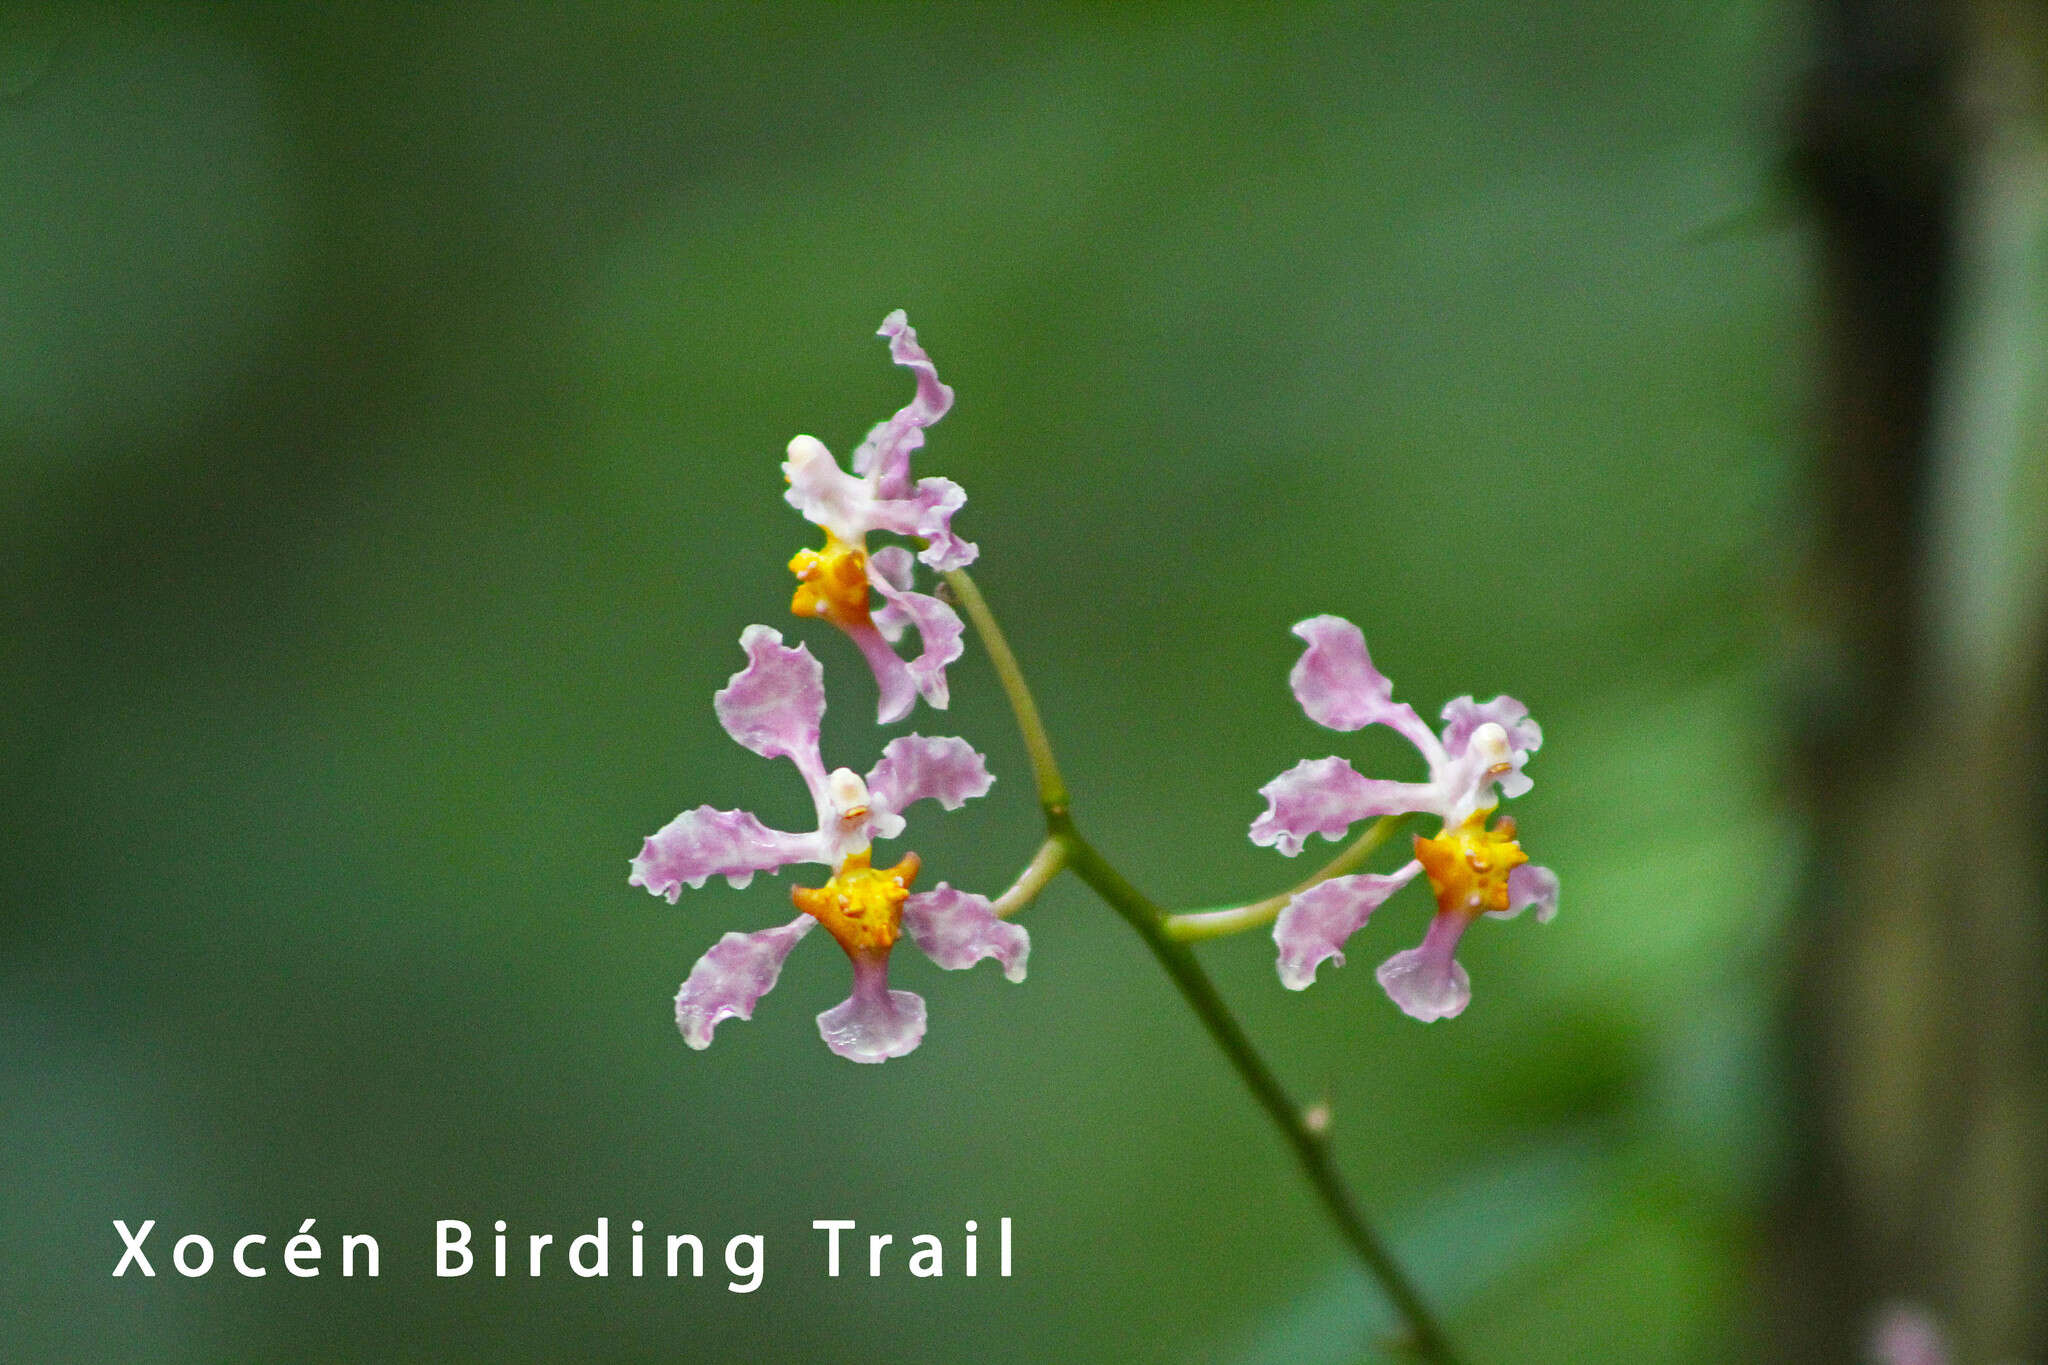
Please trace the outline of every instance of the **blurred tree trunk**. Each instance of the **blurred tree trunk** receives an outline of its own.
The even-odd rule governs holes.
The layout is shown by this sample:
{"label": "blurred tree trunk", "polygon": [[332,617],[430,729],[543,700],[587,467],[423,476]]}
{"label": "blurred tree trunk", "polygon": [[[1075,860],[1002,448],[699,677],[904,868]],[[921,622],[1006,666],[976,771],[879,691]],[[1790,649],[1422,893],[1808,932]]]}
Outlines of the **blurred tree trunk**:
{"label": "blurred tree trunk", "polygon": [[2048,1355],[2048,811],[2048,628],[2048,158],[2042,135],[2043,13],[2033,4],[1817,0],[1814,56],[1798,125],[1800,169],[1818,215],[1822,321],[1815,537],[1799,622],[1815,673],[1798,725],[1798,774],[1811,842],[1789,993],[1794,1151],[1766,1250],[1766,1309],[1773,1359],[1855,1361],[1879,1305],[1902,1298],[1924,1304],[1945,1325],[1965,1363]]}

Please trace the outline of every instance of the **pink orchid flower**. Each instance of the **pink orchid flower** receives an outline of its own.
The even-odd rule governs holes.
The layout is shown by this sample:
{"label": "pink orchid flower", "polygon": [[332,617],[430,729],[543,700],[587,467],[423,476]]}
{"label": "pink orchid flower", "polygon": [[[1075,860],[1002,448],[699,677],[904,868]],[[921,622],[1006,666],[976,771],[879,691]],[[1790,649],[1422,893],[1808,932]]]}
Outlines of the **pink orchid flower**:
{"label": "pink orchid flower", "polygon": [[[796,615],[820,617],[844,629],[870,664],[879,689],[878,721],[885,724],[905,717],[921,694],[932,707],[944,710],[950,702],[945,668],[963,653],[961,621],[947,602],[911,589],[914,561],[940,572],[964,567],[975,560],[978,548],[953,534],[951,518],[965,503],[965,492],[951,480],[932,476],[910,483],[910,458],[924,442],[924,432],[952,407],[953,390],[941,382],[901,309],[886,317],[877,334],[889,339],[892,358],[917,376],[913,401],[874,428],[853,455],[853,473],[844,472],[822,442],[805,434],[791,440],[783,470],[789,483],[785,499],[827,535],[823,548],[801,550],[789,563],[799,582],[791,606]],[[877,530],[920,539],[925,547],[915,555],[901,545],[870,551],[865,538]],[[923,647],[907,662],[894,649],[908,627],[917,630]]]}
{"label": "pink orchid flower", "polygon": [[1340,732],[1384,724],[1415,745],[1429,768],[1422,783],[1367,779],[1340,757],[1305,760],[1261,789],[1268,808],[1251,826],[1251,840],[1297,856],[1311,834],[1339,840],[1360,820],[1402,813],[1434,815],[1443,823],[1436,836],[1415,836],[1413,860],[1392,873],[1333,877],[1294,897],[1275,921],[1279,976],[1289,989],[1307,989],[1325,959],[1344,965],[1342,945],[1391,894],[1422,872],[1435,892],[1438,908],[1420,947],[1395,954],[1379,967],[1376,978],[1401,1010],[1424,1022],[1457,1016],[1470,1001],[1470,978],[1453,956],[1458,941],[1477,917],[1511,918],[1532,905],[1543,923],[1556,912],[1559,884],[1554,872],[1528,862],[1510,817],[1488,826],[1501,796],[1516,797],[1532,788],[1523,766],[1542,743],[1541,730],[1522,704],[1506,695],[1482,704],[1461,696],[1444,707],[1442,733],[1433,732],[1409,705],[1392,701],[1392,683],[1373,666],[1358,626],[1327,614],[1304,621],[1293,628],[1309,645],[1290,675],[1291,688],[1310,720]]}
{"label": "pink orchid flower", "polygon": [[675,903],[684,884],[697,888],[713,875],[744,888],[756,873],[800,863],[819,863],[834,870],[822,888],[795,887],[791,897],[802,914],[786,924],[752,933],[728,933],[696,963],[675,1001],[678,1026],[691,1048],[707,1048],[716,1025],[728,1018],[750,1019],[756,1003],[774,986],[788,953],[820,923],[848,954],[855,978],[850,998],[817,1017],[821,1033],[831,1051],[857,1062],[881,1062],[916,1049],[926,1029],[926,1007],[919,995],[888,988],[888,956],[904,932],[941,968],[959,970],[992,956],[1012,982],[1024,979],[1029,948],[1027,931],[994,916],[988,899],[941,884],[929,892],[913,892],[920,862],[913,852],[886,869],[873,866],[872,841],[898,837],[906,827],[903,812],[920,799],[933,799],[948,811],[986,793],[993,781],[980,754],[960,738],[897,737],[865,777],[846,768],[826,771],[819,746],[825,701],[821,667],[804,646],[785,647],[777,631],[754,624],[740,638],[749,663],[714,697],[719,720],[734,739],[760,756],[791,760],[809,789],[817,815],[817,829],[794,833],[769,828],[750,812],[702,806],[682,813],[651,837],[632,863],[631,882]]}

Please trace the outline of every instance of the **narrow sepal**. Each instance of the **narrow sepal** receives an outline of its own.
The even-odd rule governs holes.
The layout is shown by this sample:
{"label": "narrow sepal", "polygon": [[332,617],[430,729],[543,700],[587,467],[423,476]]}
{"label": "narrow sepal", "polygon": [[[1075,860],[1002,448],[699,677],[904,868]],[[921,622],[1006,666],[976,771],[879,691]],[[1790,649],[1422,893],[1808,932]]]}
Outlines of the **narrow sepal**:
{"label": "narrow sepal", "polygon": [[1420,869],[1420,863],[1413,862],[1391,875],[1365,874],[1332,878],[1294,897],[1281,912],[1274,926],[1273,936],[1278,949],[1277,970],[1283,985],[1292,990],[1304,990],[1314,982],[1319,964],[1332,959],[1339,968],[1346,963],[1341,945],[1367,922],[1370,916],[1386,899],[1412,879]]}
{"label": "narrow sepal", "polygon": [[774,987],[787,955],[818,922],[807,916],[801,916],[787,924],[753,933],[728,932],[698,960],[676,997],[676,1020],[685,1042],[694,1050],[709,1047],[715,1027],[727,1018],[750,1019],[758,1000]]}

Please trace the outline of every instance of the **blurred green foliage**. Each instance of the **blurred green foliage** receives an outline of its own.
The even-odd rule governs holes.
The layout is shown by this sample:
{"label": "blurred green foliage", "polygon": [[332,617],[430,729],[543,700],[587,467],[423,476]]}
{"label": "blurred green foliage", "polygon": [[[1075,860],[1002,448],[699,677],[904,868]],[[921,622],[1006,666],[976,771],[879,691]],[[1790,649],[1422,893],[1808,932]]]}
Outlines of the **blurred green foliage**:
{"label": "blurred green foliage", "polygon": [[[719,933],[785,917],[787,878],[662,904],[624,885],[640,837],[699,801],[799,820],[801,787],[721,734],[708,705],[756,619],[810,641],[829,672],[828,759],[870,763],[872,684],[842,637],[788,618],[786,559],[811,533],[780,500],[779,451],[800,430],[844,452],[909,393],[872,329],[903,305],[960,398],[920,462],[965,484],[981,579],[1034,678],[1090,832],[1144,886],[1172,904],[1266,893],[1301,871],[1244,839],[1261,782],[1333,749],[1406,776],[1398,743],[1317,730],[1287,696],[1292,621],[1325,610],[1356,618],[1402,694],[1427,712],[1457,692],[1518,694],[1546,724],[1524,840],[1565,878],[1558,922],[1482,926],[1467,948],[1476,1002],[1455,1024],[1415,1026],[1378,993],[1370,964],[1421,935],[1422,894],[1396,899],[1312,992],[1281,991],[1264,934],[1203,950],[1292,1085],[1333,1100],[1342,1159],[1482,1360],[1739,1360],[1749,1210],[1773,1143],[1767,1008],[1787,838],[1772,799],[1771,600],[1798,528],[1792,473],[1807,340],[1803,243],[1771,228],[1720,231],[1768,197],[1789,42],[1774,6],[1568,6],[1146,7],[248,6],[45,10],[0,28],[0,474],[8,916],[0,932],[0,1354],[12,1359],[1357,1360],[1378,1317],[1277,1143],[1128,933],[1070,883],[1032,909],[1032,979],[901,969],[934,1021],[917,1055],[878,1069],[833,1059],[811,1021],[844,990],[845,963],[812,944],[749,1022],[692,1055],[669,1017],[675,984]],[[766,1286],[747,1297],[706,1281],[432,1278],[433,1219],[576,1236],[596,1221],[769,1240]],[[955,674],[953,712],[914,725],[975,739],[1000,776],[991,799],[915,831],[930,876],[993,892],[1036,842],[1024,757],[978,653]],[[1016,1279],[823,1278],[814,1217],[909,1235],[1007,1215],[1019,1228]],[[381,1279],[179,1278],[163,1262],[175,1235],[268,1233],[273,1256],[305,1217],[383,1240]],[[158,1218],[156,1280],[111,1279],[115,1219]]]}

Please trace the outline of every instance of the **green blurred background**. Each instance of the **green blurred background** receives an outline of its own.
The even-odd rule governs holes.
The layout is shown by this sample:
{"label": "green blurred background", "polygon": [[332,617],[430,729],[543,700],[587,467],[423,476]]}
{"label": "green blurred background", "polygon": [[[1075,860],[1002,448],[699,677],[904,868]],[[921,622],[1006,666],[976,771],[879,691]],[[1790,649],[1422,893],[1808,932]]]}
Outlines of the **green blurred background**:
{"label": "green blurred background", "polygon": [[[834,1059],[811,1019],[844,992],[846,964],[820,940],[794,956],[778,990],[701,1055],[679,1042],[669,999],[720,933],[786,919],[788,878],[657,902],[624,882],[641,837],[700,801],[801,821],[801,785],[727,740],[709,707],[754,620],[808,641],[827,666],[827,760],[865,769],[876,754],[872,683],[842,636],[787,616],[787,557],[816,536],[781,500],[780,450],[800,430],[844,453],[911,391],[872,330],[901,305],[959,396],[918,463],[964,484],[981,580],[1037,686],[1087,829],[1140,884],[1177,906],[1268,893],[1304,870],[1245,840],[1262,782],[1329,751],[1412,776],[1398,741],[1319,731],[1288,696],[1293,621],[1326,610],[1357,619],[1401,695],[1428,713],[1459,692],[1521,696],[1548,735],[1519,814],[1527,847],[1565,879],[1559,920],[1481,926],[1466,949],[1476,998],[1455,1024],[1416,1026],[1377,990],[1371,964],[1421,936],[1427,898],[1405,892],[1306,995],[1281,990],[1263,933],[1202,951],[1293,1087],[1332,1099],[1341,1161],[1477,1357],[1508,1362],[1744,1360],[1757,1209],[1777,1141],[1768,1030],[1791,837],[1774,799],[1774,595],[1800,550],[1796,497],[1811,344],[1808,243],[1771,209],[1796,34],[1774,4],[1292,8],[242,7],[11,10],[0,38],[0,466],[7,915],[0,933],[0,1355],[8,1359],[1361,1360],[1379,1313],[1276,1140],[1130,933],[1071,882],[1032,908],[1029,982],[901,962],[933,1021],[916,1055],[876,1069]],[[913,829],[929,876],[993,893],[1036,845],[1027,765],[978,649],[955,671],[953,710],[912,724],[976,741],[1000,778],[991,799]],[[1008,1216],[1019,1230],[1015,1278],[824,1277],[815,1217],[908,1236]],[[768,1239],[764,1288],[620,1275],[625,1223]],[[434,1219],[556,1235],[546,1278],[432,1277]],[[116,1219],[155,1218],[156,1279],[112,1278]],[[612,1278],[575,1279],[553,1257],[603,1215],[614,1227]],[[281,1273],[282,1243],[311,1216],[329,1257],[318,1280]],[[332,1263],[342,1232],[379,1236],[383,1276],[343,1281]],[[166,1264],[184,1232],[211,1236],[222,1262],[191,1281]],[[267,1279],[226,1268],[229,1241],[268,1234]]]}

